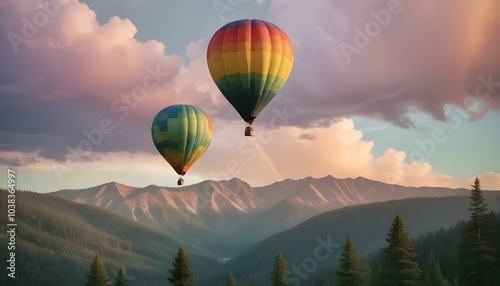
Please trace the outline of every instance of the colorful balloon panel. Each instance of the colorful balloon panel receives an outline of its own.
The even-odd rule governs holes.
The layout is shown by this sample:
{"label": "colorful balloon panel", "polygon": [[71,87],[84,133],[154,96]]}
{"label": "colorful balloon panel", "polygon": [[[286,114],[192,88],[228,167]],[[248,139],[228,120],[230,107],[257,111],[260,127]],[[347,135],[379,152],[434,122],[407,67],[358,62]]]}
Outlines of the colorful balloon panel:
{"label": "colorful balloon panel", "polygon": [[261,20],[252,20],[246,19],[232,22],[225,25],[216,32],[209,43],[207,53],[207,61],[210,73],[221,92],[239,113],[244,120],[251,123],[282,87],[288,78],[293,64],[293,48],[287,35],[274,24]]}
{"label": "colorful balloon panel", "polygon": [[151,129],[152,137],[155,147],[163,157],[173,168],[179,175],[184,175],[193,164],[201,157],[208,147],[211,141],[212,135],[212,126],[209,118],[204,111],[195,106],[189,105],[172,105],[161,110],[154,118]]}

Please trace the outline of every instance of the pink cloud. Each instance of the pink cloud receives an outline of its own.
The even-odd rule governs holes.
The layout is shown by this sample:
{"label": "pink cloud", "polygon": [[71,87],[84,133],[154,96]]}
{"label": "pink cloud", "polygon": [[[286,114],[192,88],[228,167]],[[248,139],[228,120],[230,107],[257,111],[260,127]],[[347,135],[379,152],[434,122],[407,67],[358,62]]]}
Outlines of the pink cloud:
{"label": "pink cloud", "polygon": [[[23,118],[0,130],[5,136],[2,141],[5,151],[38,152],[39,156],[64,161],[68,150],[77,148],[82,141],[89,140],[83,132],[96,129],[103,119],[112,121],[113,132],[103,140],[97,140],[92,149],[99,152],[144,150],[154,152],[150,145],[149,130],[152,119],[157,112],[168,105],[181,103],[198,105],[203,108],[212,106],[212,99],[209,93],[210,87],[205,87],[195,78],[209,78],[208,70],[201,65],[200,41],[189,46],[187,54],[193,57],[200,56],[185,68],[180,56],[166,53],[164,43],[153,40],[142,43],[135,38],[137,29],[131,21],[114,16],[101,26],[97,21],[95,13],[87,5],[74,0],[52,0],[41,4],[37,1],[21,1],[11,2],[3,8],[0,29],[7,36],[0,39],[1,55],[0,88],[6,108],[2,115],[6,117],[12,114],[23,114]],[[26,139],[34,136],[38,137],[35,141]]]}
{"label": "pink cloud", "polygon": [[[297,1],[274,0],[270,9],[274,22],[289,34],[294,45],[296,61],[290,79],[278,96],[282,102],[293,103],[296,111],[302,115],[294,124],[305,126],[313,125],[317,122],[343,116],[359,115],[383,119],[405,127],[415,124],[406,118],[408,111],[414,108],[431,115],[438,120],[447,120],[443,110],[444,105],[452,105],[467,109],[466,104],[470,97],[476,98],[482,107],[471,112],[473,118],[478,119],[487,112],[500,110],[500,45],[500,38],[496,36],[500,25],[500,3],[495,0],[477,2],[465,1],[410,1],[400,0],[356,1],[316,1],[313,5],[307,2]],[[479,88],[482,94],[490,93],[487,98],[478,96],[477,89],[483,84],[477,77],[493,77],[491,89]]]}
{"label": "pink cloud", "polygon": [[488,172],[489,173],[480,174],[475,177],[470,178],[466,181],[469,185],[469,189],[471,184],[472,185],[476,177],[480,180],[481,188],[483,190],[500,190],[500,173]]}
{"label": "pink cloud", "polygon": [[[143,78],[147,72],[147,68],[158,69],[167,74],[159,85],[163,85],[175,78],[182,66],[182,61],[177,55],[165,55],[163,44],[157,41],[139,42],[134,37],[137,31],[131,20],[113,17],[102,26],[97,23],[95,13],[85,4],[73,1],[61,4],[54,0],[47,6],[30,10],[20,8],[21,4],[13,3],[7,7],[11,12],[4,30],[9,33],[10,50],[4,52],[8,66],[18,71],[20,84],[38,89],[40,94],[49,94],[56,89],[59,97],[92,97],[103,102],[109,101],[123,93],[129,92],[134,86],[142,84]],[[22,42],[16,40],[23,38]]]}
{"label": "pink cloud", "polygon": [[[143,43],[134,38],[138,28],[129,20],[113,17],[102,26],[97,22],[95,13],[86,5],[74,0],[62,1],[53,16],[37,1],[9,2],[1,18],[1,31],[8,36],[0,39],[1,56],[0,87],[5,105],[4,116],[23,114],[23,118],[0,130],[0,142],[9,156],[1,159],[32,165],[32,156],[63,162],[82,140],[90,140],[82,132],[96,129],[102,119],[110,119],[115,129],[92,148],[96,153],[141,152],[156,154],[148,133],[152,117],[165,106],[177,103],[195,104],[205,109],[214,120],[214,141],[204,157],[205,162],[193,167],[193,174],[209,174],[210,179],[219,179],[219,175],[237,176],[252,182],[268,183],[285,178],[301,178],[307,175],[324,176],[331,174],[339,177],[358,176],[399,184],[454,186],[459,184],[448,175],[437,172],[426,162],[408,162],[405,152],[389,149],[381,157],[374,157],[371,151],[374,143],[362,140],[362,133],[344,116],[361,115],[385,119],[401,126],[412,126],[406,114],[410,108],[416,108],[444,121],[443,106],[447,104],[462,106],[467,96],[484,101],[479,114],[500,109],[498,97],[500,88],[495,85],[500,79],[500,44],[494,28],[499,26],[498,2],[484,1],[482,5],[461,1],[450,9],[451,2],[429,3],[402,1],[403,11],[349,62],[339,47],[342,42],[352,42],[355,35],[353,27],[364,27],[373,17],[370,11],[384,9],[389,1],[359,2],[350,1],[328,2],[272,1],[271,12],[274,22],[288,33],[294,43],[296,59],[291,76],[285,87],[256,121],[256,136],[252,142],[242,136],[243,122],[220,94],[209,75],[205,57],[207,39],[192,41],[185,50],[190,62],[185,64],[178,55],[168,54],[163,43],[154,40]],[[481,94],[489,91],[490,97],[474,96],[479,85]],[[16,150],[31,156],[24,158],[12,156]],[[27,34],[29,22],[37,28]],[[291,127],[279,129],[279,124]]]}
{"label": "pink cloud", "polygon": [[[271,123],[260,126],[254,138],[243,137],[241,126],[235,122],[223,129],[218,123],[214,127],[214,136],[210,147],[199,161],[193,166],[185,177],[186,181],[195,182],[208,179],[221,180],[237,177],[249,182],[253,186],[264,185],[289,178],[300,179],[308,176],[319,177],[330,175],[341,178],[362,176],[371,179],[388,183],[412,186],[435,186],[458,187],[464,185],[450,176],[434,171],[427,162],[408,162],[405,152],[389,149],[382,156],[376,157],[372,154],[373,142],[363,140],[361,131],[356,130],[352,121],[345,119],[332,124],[329,128],[311,128],[305,129],[293,127],[273,129]],[[93,152],[91,160],[78,159],[82,155],[74,151],[68,154],[64,162],[43,158],[36,152],[0,152],[0,160],[10,165],[18,163],[17,170],[25,176],[42,174],[66,184],[82,176],[91,175],[93,181],[97,180],[101,183],[111,180],[128,182],[130,174],[139,174],[146,171],[149,182],[154,181],[161,185],[174,184],[177,176],[170,166],[158,155],[139,151],[133,152]],[[310,136],[308,141],[301,138],[306,130]]]}
{"label": "pink cloud", "polygon": [[[343,119],[332,124],[329,128],[319,127],[305,129],[297,127],[273,128],[273,121],[266,122],[255,129],[255,137],[249,139],[242,136],[242,129],[240,125],[235,123],[223,129],[214,125],[214,140],[198,166],[194,166],[191,172],[195,174],[203,174],[212,180],[226,179],[237,177],[250,182],[254,185],[264,185],[288,178],[299,179],[307,176],[320,177],[331,175],[338,177],[354,177],[361,176],[371,179],[393,184],[398,184],[410,186],[437,186],[458,187],[463,184],[456,180],[452,176],[435,171],[429,163],[408,160],[406,152],[389,149],[381,156],[375,157],[372,152],[374,142],[363,140],[361,131],[355,129],[353,121],[347,119]],[[308,134],[308,140],[304,140],[304,134]]]}

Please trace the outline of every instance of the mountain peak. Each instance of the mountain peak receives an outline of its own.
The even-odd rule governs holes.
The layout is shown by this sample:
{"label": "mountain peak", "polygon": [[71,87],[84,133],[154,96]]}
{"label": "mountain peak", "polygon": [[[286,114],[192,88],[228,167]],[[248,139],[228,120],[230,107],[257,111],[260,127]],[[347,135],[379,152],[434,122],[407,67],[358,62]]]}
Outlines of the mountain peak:
{"label": "mountain peak", "polygon": [[112,181],[98,185],[94,187],[85,188],[82,190],[90,190],[96,188],[104,188],[119,189],[123,189],[123,188],[127,189],[131,188],[133,189],[137,189],[137,187],[126,185],[115,181]]}
{"label": "mountain peak", "polygon": [[248,188],[252,188],[251,187],[247,182],[240,179],[236,177],[231,178],[233,179],[227,180],[229,186],[230,185],[243,186]]}
{"label": "mountain peak", "polygon": [[110,182],[102,185],[108,185],[116,187],[132,187],[130,186],[129,186],[119,183],[115,181],[112,181]]}

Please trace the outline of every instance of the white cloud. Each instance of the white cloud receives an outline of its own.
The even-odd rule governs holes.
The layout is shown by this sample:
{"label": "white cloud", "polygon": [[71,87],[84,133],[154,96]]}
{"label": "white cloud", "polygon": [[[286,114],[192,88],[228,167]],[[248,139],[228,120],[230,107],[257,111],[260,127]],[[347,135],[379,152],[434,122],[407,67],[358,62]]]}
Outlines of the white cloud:
{"label": "white cloud", "polygon": [[[372,155],[373,142],[363,140],[361,131],[355,129],[353,122],[347,118],[333,124],[328,128],[312,128],[306,129],[309,135],[314,136],[314,140],[301,140],[304,130],[298,127],[273,129],[271,123],[255,128],[255,137],[243,137],[244,123],[234,122],[222,129],[223,122],[214,124],[214,136],[212,142],[204,155],[189,171],[185,176],[186,183],[191,184],[204,180],[221,180],[238,177],[248,182],[253,186],[265,185],[288,178],[299,179],[309,176],[320,177],[331,175],[341,178],[361,176],[382,182],[410,186],[421,186],[460,187],[469,188],[473,178],[465,182],[458,181],[451,176],[434,170],[428,162],[408,162],[405,152],[392,149],[388,149],[382,156],[376,157]],[[0,160],[24,160],[24,165],[15,168],[24,179],[20,180],[22,186],[35,191],[85,187],[99,184],[113,180],[122,183],[137,186],[143,186],[151,184],[174,186],[177,175],[159,154],[116,152],[99,153],[95,151],[91,160],[75,160],[75,154],[67,156],[70,160],[62,163],[39,157],[37,153],[1,152]],[[500,174],[491,172],[479,175],[483,189],[500,190]]]}
{"label": "white cloud", "polygon": [[[36,152],[31,153],[11,152],[0,152],[0,160],[17,158],[21,160],[36,158],[36,160],[30,160],[21,166],[10,166],[16,173],[16,185],[18,189],[42,192],[50,192],[68,188],[75,189],[94,186],[112,181],[116,181],[123,184],[142,187],[152,184],[167,186],[175,186],[178,176],[175,172],[161,156],[155,154],[118,152],[94,154],[94,159],[86,161],[78,160],[70,160],[63,162],[59,162],[37,156]],[[190,184],[202,181],[195,174],[185,179]],[[0,176],[2,182],[6,172]]]}
{"label": "white cloud", "polygon": [[[380,157],[374,157],[372,153],[374,142],[363,140],[361,131],[355,129],[353,122],[347,118],[333,124],[328,128],[311,128],[305,129],[294,127],[271,129],[272,124],[263,124],[255,129],[255,137],[247,138],[243,136],[243,124],[232,124],[223,129],[218,126],[214,126],[214,134],[220,139],[213,142],[205,155],[207,159],[198,168],[203,174],[211,179],[224,179],[236,176],[248,181],[252,184],[262,185],[289,178],[298,179],[308,176],[319,177],[330,175],[337,177],[353,177],[362,176],[388,183],[393,183],[410,186],[437,186],[458,187],[463,185],[451,176],[434,171],[428,162],[407,162],[405,152],[389,149]],[[306,132],[316,140],[304,140],[300,138]]]}

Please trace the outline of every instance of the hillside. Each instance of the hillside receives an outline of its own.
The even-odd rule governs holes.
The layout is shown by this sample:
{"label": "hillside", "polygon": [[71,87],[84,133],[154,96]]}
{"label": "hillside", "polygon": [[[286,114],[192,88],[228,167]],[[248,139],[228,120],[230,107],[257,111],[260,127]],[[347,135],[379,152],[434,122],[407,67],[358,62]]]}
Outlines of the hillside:
{"label": "hillside", "polygon": [[[415,238],[432,231],[453,226],[459,220],[467,219],[469,197],[459,197],[429,198],[415,198],[364,205],[352,206],[320,214],[300,224],[293,228],[275,235],[255,245],[229,262],[227,271],[243,278],[252,273],[257,277],[268,275],[271,268],[274,257],[278,251],[282,251],[293,277],[293,266],[300,267],[307,260],[315,259],[314,251],[319,247],[323,249],[325,245],[329,245],[329,253],[326,260],[316,260],[317,266],[337,265],[342,246],[349,233],[356,245],[356,249],[363,257],[385,245],[385,238],[394,217],[398,212],[403,217],[410,235]],[[490,211],[500,212],[500,192],[482,192],[487,201]],[[322,255],[328,252],[321,250]]]}
{"label": "hillside", "polygon": [[[17,191],[16,196],[16,219],[18,224],[16,235],[16,266],[18,270],[17,285],[83,285],[86,272],[94,255],[100,252],[111,278],[120,265],[124,265],[129,276],[135,277],[134,285],[165,285],[166,270],[170,265],[181,243],[165,234],[126,219],[98,208],[75,203],[49,195]],[[209,269],[217,269],[218,263],[211,259],[193,255],[193,269],[199,273],[207,273]],[[0,242],[0,249],[7,249],[6,216],[0,216],[2,238]],[[6,214],[6,190],[0,190],[0,212]],[[195,246],[183,244],[189,253],[203,253]],[[2,274],[0,285],[12,285],[7,276]],[[203,280],[203,276],[198,276],[199,281]]]}

